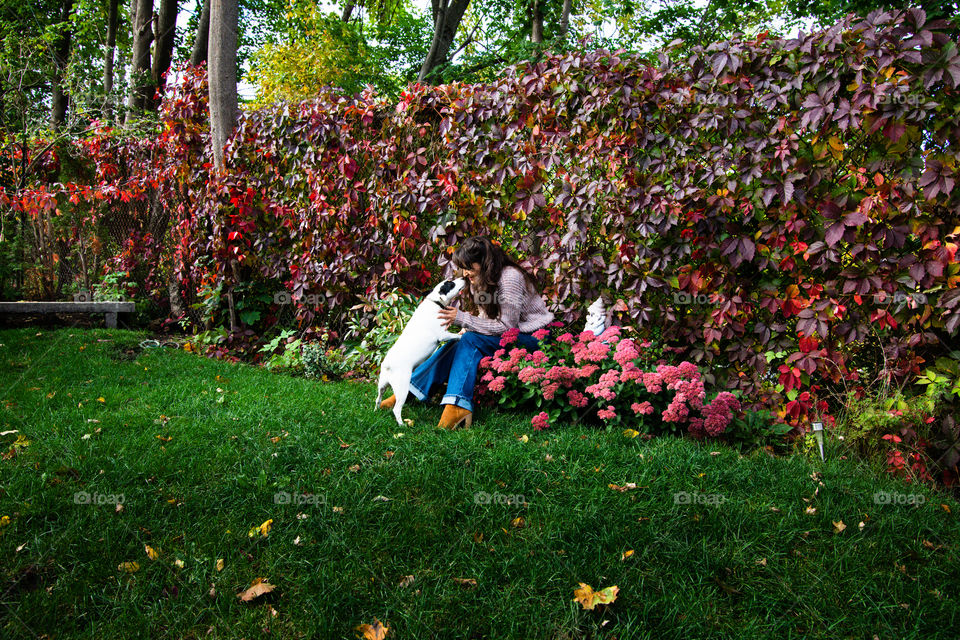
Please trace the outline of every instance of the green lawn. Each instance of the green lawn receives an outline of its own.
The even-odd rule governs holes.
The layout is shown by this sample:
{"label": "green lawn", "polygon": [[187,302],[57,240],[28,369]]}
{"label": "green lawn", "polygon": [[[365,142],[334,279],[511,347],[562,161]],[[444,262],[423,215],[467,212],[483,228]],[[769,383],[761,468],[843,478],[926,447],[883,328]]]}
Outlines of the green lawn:
{"label": "green lawn", "polygon": [[[0,551],[0,637],[353,638],[355,626],[379,619],[390,627],[389,638],[800,638],[956,638],[960,620],[957,502],[943,494],[901,483],[828,447],[827,463],[799,455],[779,457],[667,437],[648,440],[579,427],[532,432],[528,416],[480,412],[469,431],[437,431],[440,407],[410,402],[404,412],[415,424],[399,429],[389,412],[373,412],[374,384],[313,382],[165,348],[141,350],[137,345],[146,335],[126,330],[34,329],[0,331],[0,433],[0,449],[8,453],[19,434],[30,441],[0,462]],[[571,599],[580,581],[599,589],[617,584],[620,594],[614,604],[587,612]],[[276,588],[248,604],[236,597],[260,577]],[[247,533],[271,518],[268,536]],[[678,491],[694,495],[693,504],[677,503]],[[134,573],[117,568],[130,561],[140,565]],[[638,485],[622,492],[607,485]],[[150,560],[145,544],[160,554]]]}

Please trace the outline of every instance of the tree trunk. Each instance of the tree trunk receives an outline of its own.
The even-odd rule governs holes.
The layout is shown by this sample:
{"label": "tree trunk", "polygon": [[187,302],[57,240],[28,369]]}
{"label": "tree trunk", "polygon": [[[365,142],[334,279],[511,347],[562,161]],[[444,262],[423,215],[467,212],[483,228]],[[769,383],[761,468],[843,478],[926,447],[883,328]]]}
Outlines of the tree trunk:
{"label": "tree trunk", "polygon": [[238,0],[211,0],[208,59],[209,69],[209,104],[214,163],[216,170],[221,173],[225,168],[224,147],[234,128],[237,116],[237,57]]}
{"label": "tree trunk", "polygon": [[569,26],[569,18],[571,11],[572,0],[564,0],[561,17],[558,39],[561,42],[565,41]]}
{"label": "tree trunk", "polygon": [[118,24],[118,10],[119,0],[109,0],[106,49],[104,61],[104,75],[103,79],[104,93],[103,113],[107,121],[113,121],[113,99],[112,95],[114,80],[114,62],[116,47],[116,39]]}
{"label": "tree trunk", "polygon": [[343,22],[348,22],[350,19],[353,11],[355,7],[355,2],[348,0],[345,4],[343,10],[341,18]]}
{"label": "tree trunk", "polygon": [[69,98],[64,88],[64,76],[69,56],[72,30],[69,24],[70,15],[73,5],[73,0],[63,0],[62,5],[60,33],[53,48],[55,69],[54,70],[51,120],[53,131],[58,131],[65,122],[69,102]]}
{"label": "tree trunk", "polygon": [[146,105],[150,89],[150,46],[154,37],[152,32],[153,0],[136,0],[136,10],[133,22],[133,36],[132,59],[128,107],[125,122],[130,123],[136,112],[142,111]]}
{"label": "tree trunk", "polygon": [[418,78],[418,82],[424,82],[433,71],[448,62],[448,55],[464,13],[471,0],[433,0],[434,32],[430,50],[422,65]]}
{"label": "tree trunk", "polygon": [[[170,67],[176,34],[176,23],[178,11],[178,0],[161,0],[157,24],[157,32],[154,50],[154,57],[152,71],[152,79],[157,90],[161,96],[166,80],[165,76]],[[156,111],[161,101],[159,97],[152,97],[151,102],[152,109]]]}
{"label": "tree trunk", "polygon": [[544,39],[543,34],[543,15],[542,0],[532,0],[532,16],[531,41],[535,44],[542,44]]}
{"label": "tree trunk", "polygon": [[203,0],[201,14],[190,60],[191,65],[196,66],[207,61],[209,25],[210,19],[210,8],[211,0]]}

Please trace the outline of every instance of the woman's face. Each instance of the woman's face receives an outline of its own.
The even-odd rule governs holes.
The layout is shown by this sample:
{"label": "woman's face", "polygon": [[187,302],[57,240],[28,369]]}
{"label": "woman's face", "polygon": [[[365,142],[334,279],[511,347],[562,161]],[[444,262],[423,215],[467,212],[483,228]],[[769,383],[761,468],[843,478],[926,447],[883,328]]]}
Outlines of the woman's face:
{"label": "woman's face", "polygon": [[462,270],[463,275],[467,280],[471,282],[478,277],[481,266],[479,263],[474,262],[469,269],[464,267]]}

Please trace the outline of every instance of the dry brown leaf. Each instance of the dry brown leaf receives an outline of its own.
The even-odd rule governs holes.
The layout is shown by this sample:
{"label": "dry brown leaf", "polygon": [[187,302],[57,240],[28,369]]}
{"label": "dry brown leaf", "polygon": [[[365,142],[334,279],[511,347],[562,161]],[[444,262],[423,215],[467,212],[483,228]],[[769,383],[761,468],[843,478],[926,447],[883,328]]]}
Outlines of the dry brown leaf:
{"label": "dry brown leaf", "polygon": [[475,579],[469,578],[453,578],[454,582],[462,586],[467,587],[476,587],[477,583]]}
{"label": "dry brown leaf", "polygon": [[247,602],[251,601],[267,593],[272,592],[275,588],[275,586],[270,584],[261,578],[254,580],[254,584],[241,594],[236,595],[243,601]]}
{"label": "dry brown leaf", "polygon": [[837,534],[841,533],[847,528],[843,521],[836,521],[832,522],[834,529],[834,533]]}
{"label": "dry brown leaf", "polygon": [[408,575],[403,577],[399,584],[400,588],[404,588],[408,587],[414,583],[415,579],[414,575]]}

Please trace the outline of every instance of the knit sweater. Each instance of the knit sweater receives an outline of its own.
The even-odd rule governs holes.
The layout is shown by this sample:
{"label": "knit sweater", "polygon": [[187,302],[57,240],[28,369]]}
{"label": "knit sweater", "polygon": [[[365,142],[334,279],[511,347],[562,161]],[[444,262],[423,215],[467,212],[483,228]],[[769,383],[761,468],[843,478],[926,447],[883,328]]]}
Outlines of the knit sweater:
{"label": "knit sweater", "polygon": [[461,310],[457,311],[455,324],[476,332],[489,335],[499,335],[511,328],[518,328],[521,333],[531,333],[546,326],[554,319],[554,314],[548,310],[541,296],[528,286],[523,273],[514,267],[508,266],[503,269],[499,280],[496,294],[500,309],[499,319],[486,318],[481,307],[481,316],[469,314]]}

